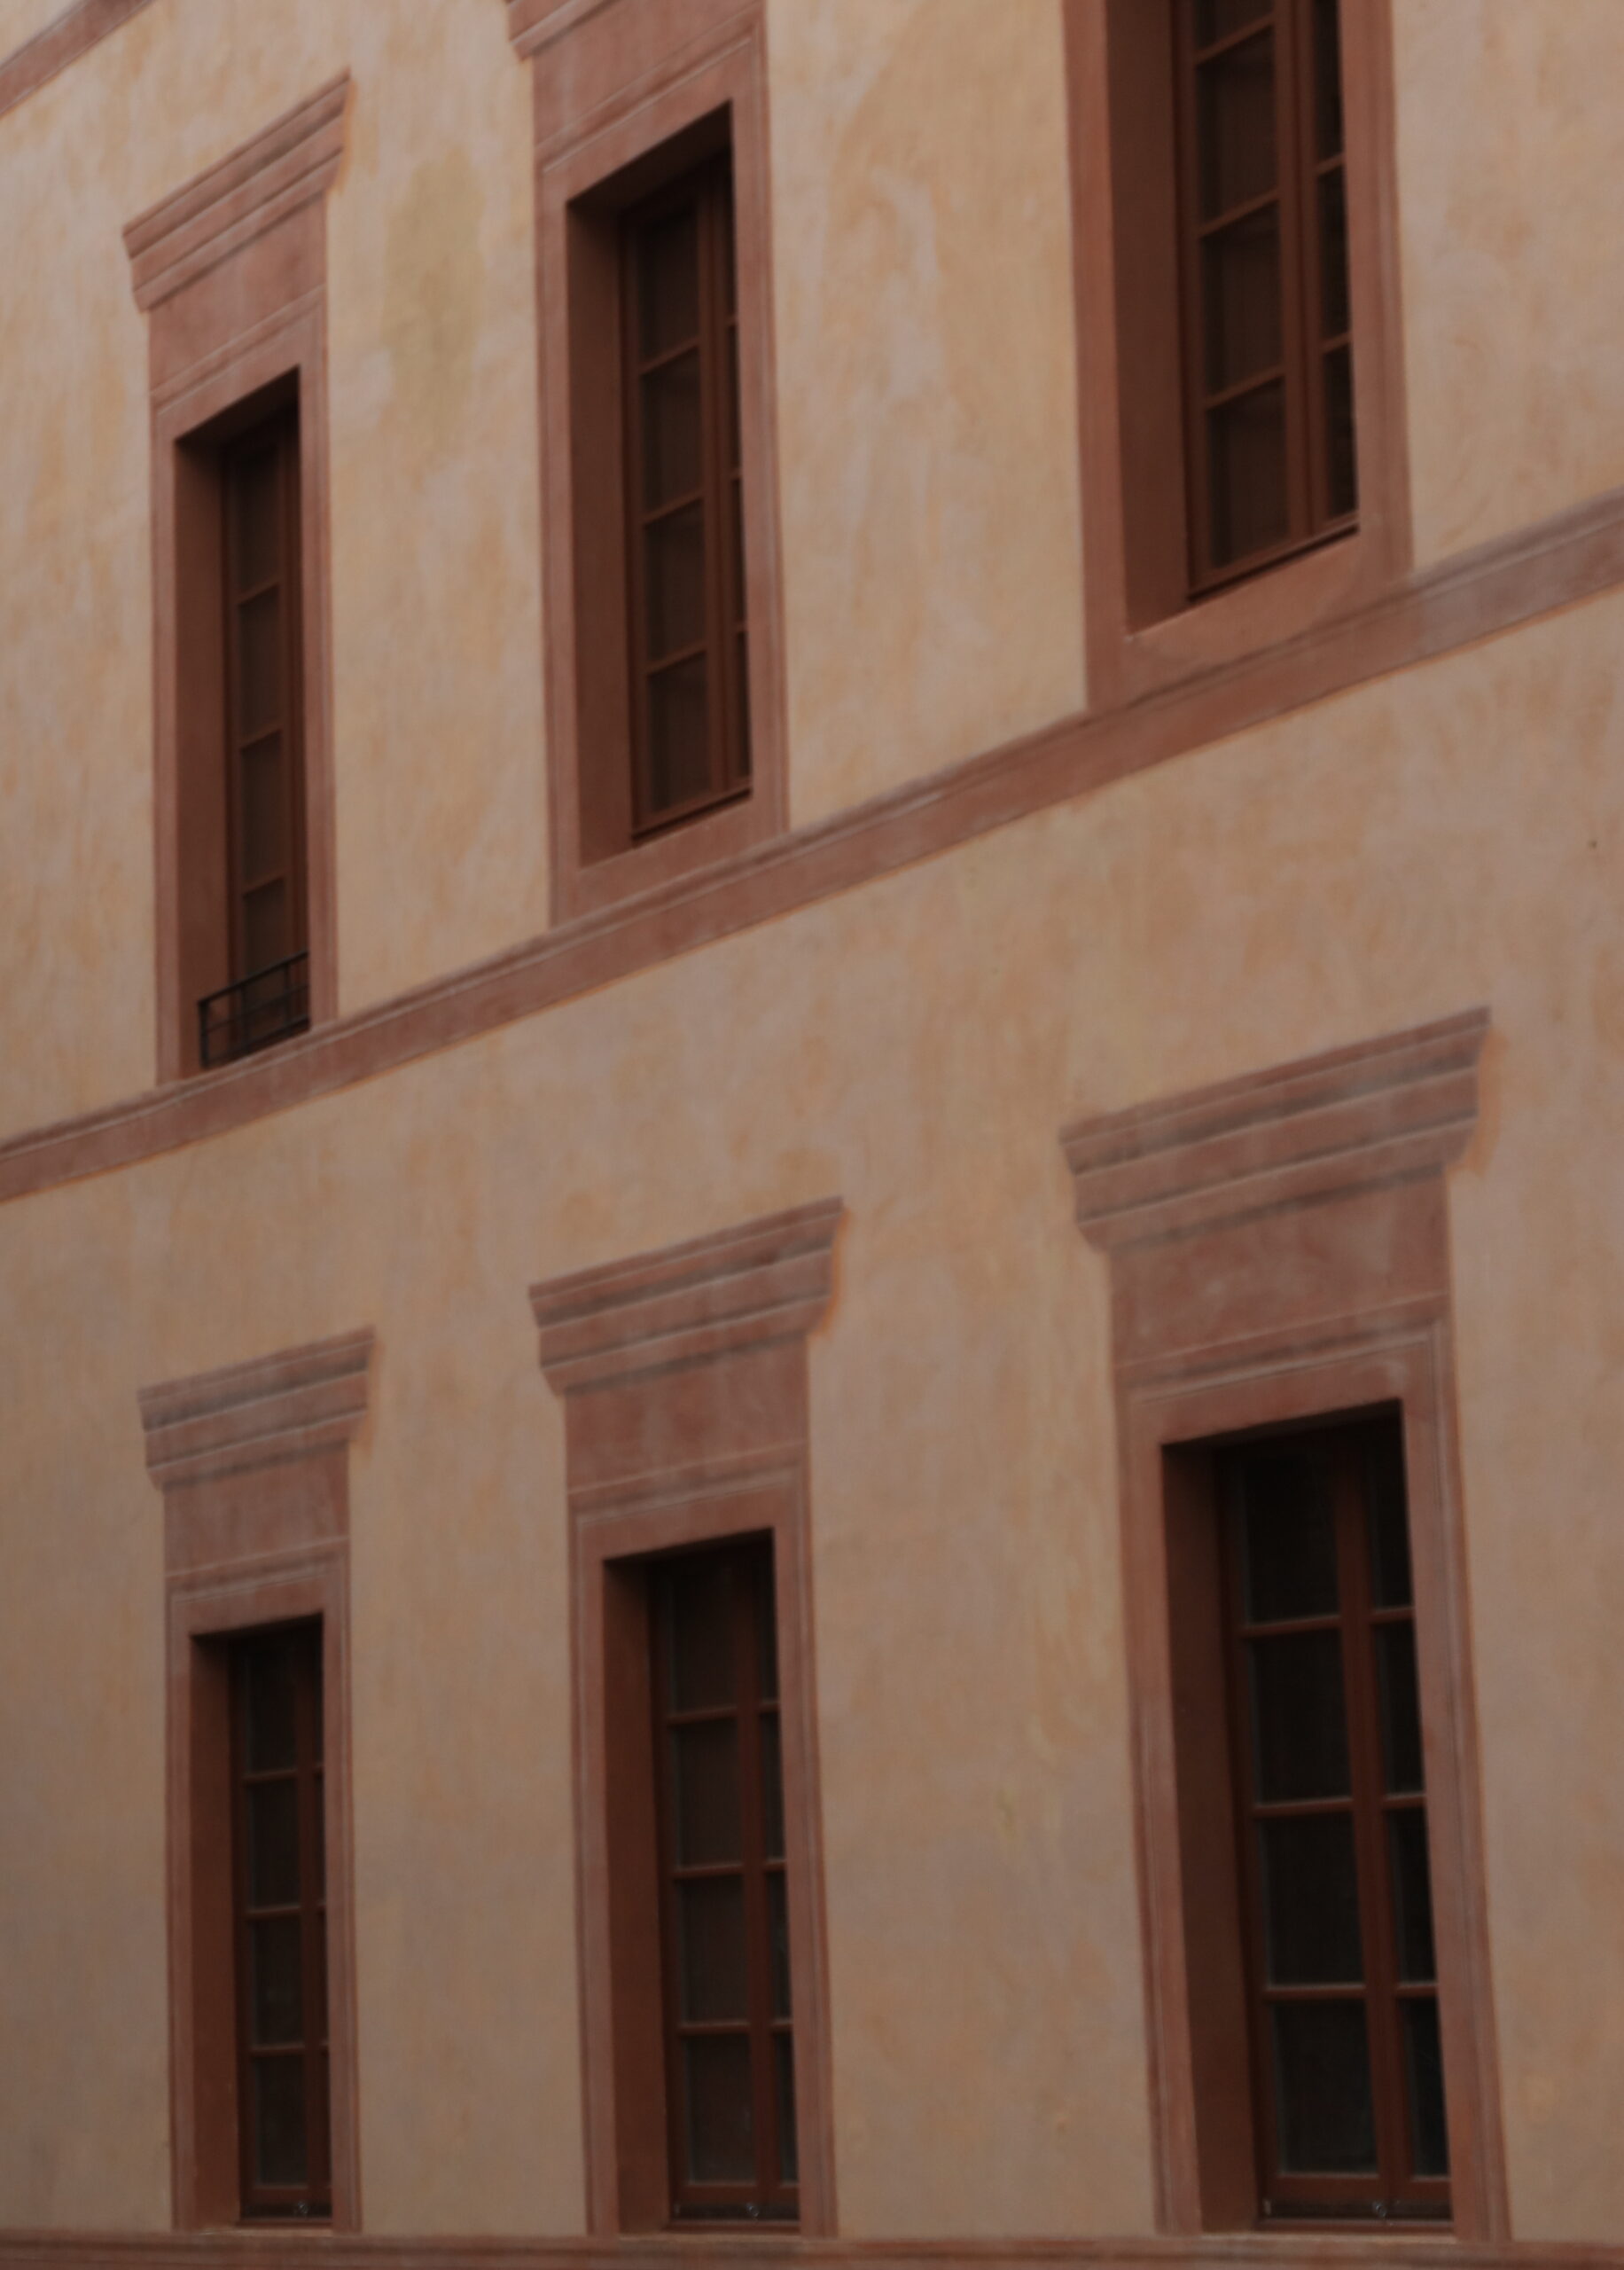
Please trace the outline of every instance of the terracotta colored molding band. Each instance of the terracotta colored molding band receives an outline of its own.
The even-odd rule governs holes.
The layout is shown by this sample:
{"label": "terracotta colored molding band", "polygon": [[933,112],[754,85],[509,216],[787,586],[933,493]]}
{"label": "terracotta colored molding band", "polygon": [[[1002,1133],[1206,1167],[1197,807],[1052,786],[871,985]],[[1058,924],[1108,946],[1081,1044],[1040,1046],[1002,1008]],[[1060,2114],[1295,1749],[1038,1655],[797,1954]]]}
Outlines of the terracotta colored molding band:
{"label": "terracotta colored molding band", "polygon": [[1456,1159],[1471,1139],[1478,1113],[1477,1065],[1490,1022],[1487,1009],[1476,1011],[1136,1108],[1078,1123],[1060,1136],[1075,1183],[1077,1222],[1091,1243],[1104,1250],[1235,1220],[1267,1207],[1298,1203],[1440,1169]]}
{"label": "terracotta colored molding band", "polygon": [[1386,675],[1412,667],[1624,583],[1624,489],[1431,568],[1379,603],[1261,655],[1203,673],[1118,710],[1081,715],[600,912],[582,917],[506,951],[223,1070],[12,1138],[0,1146],[0,1202],[157,1155],[342,1088],[945,851],[988,831]]}
{"label": "terracotta colored molding band", "polygon": [[1409,2235],[1387,2227],[1378,2235],[1329,2235],[1309,2229],[1192,2238],[1129,2237],[1037,2241],[878,2241],[698,2236],[609,2239],[410,2238],[238,2230],[186,2235],[0,2235],[0,2270],[104,2270],[125,2263],[134,2270],[283,2270],[293,2257],[304,2270],[672,2270],[672,2266],[730,2261],[747,2270],[789,2263],[840,2270],[1060,2270],[1097,2265],[1102,2270],[1624,2270],[1624,2245],[1577,2243],[1459,2243],[1444,2235]]}
{"label": "terracotta colored molding band", "polygon": [[365,1416],[374,1332],[369,1327],[332,1338],[139,1390],[148,1474],[160,1489],[339,1445],[353,1437]]}
{"label": "terracotta colored molding band", "polygon": [[147,4],[147,0],[75,0],[75,4],[0,61],[0,116],[16,106],[113,32]]}
{"label": "terracotta colored molding band", "polygon": [[612,4],[613,0],[505,0],[509,36],[518,56],[526,59]]}
{"label": "terracotta colored molding band", "polygon": [[559,1393],[766,1342],[805,1335],[821,1319],[832,1289],[832,1246],[845,1209],[838,1197],[788,1210],[713,1235],[533,1286],[529,1295],[540,1337],[540,1364],[550,1385]]}

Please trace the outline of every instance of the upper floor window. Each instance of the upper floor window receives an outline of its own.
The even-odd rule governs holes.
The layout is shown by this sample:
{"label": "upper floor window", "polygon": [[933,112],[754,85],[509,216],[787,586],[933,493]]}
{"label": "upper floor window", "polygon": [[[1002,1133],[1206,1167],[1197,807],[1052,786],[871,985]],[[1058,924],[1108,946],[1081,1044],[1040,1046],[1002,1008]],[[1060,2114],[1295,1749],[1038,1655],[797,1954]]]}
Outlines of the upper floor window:
{"label": "upper floor window", "polygon": [[1175,0],[1179,228],[1191,588],[1196,593],[1355,526],[1358,505],[1339,0]]}
{"label": "upper floor window", "polygon": [[[199,1001],[199,1054],[204,1068],[238,1056],[306,1028],[309,999],[300,559],[300,460],[297,405],[292,402],[221,447],[216,462],[222,570],[223,720],[229,982]],[[211,635],[207,621],[193,627],[199,641]]]}
{"label": "upper floor window", "polygon": [[738,372],[738,326],[730,156],[725,151],[625,214],[621,231],[629,639],[632,686],[633,834],[639,838],[747,791],[750,774],[748,668]]}

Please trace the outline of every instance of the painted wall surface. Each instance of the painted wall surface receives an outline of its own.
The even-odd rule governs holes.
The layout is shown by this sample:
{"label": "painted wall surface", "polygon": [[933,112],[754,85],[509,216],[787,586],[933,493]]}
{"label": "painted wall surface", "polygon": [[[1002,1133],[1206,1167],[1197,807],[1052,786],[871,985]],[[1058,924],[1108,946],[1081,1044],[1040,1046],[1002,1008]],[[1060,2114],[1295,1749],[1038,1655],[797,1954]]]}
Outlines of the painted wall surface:
{"label": "painted wall surface", "polygon": [[1416,557],[1423,564],[1624,484],[1624,305],[1612,254],[1624,227],[1624,11],[1612,0],[1558,0],[1558,4],[1517,4],[1517,0],[1394,0],[1399,174]]}
{"label": "painted wall surface", "polygon": [[356,1892],[363,2215],[375,2231],[578,2230],[582,2212],[569,1804],[562,1423],[535,1365],[527,1282],[839,1191],[849,1206],[833,1308],[812,1344],[812,1527],[841,2227],[852,2235],[1131,2232],[1150,2226],[1149,2149],[1104,1266],[1072,1227],[1060,1123],[1487,1001],[1495,1017],[1480,1139],[1450,1182],[1470,1573],[1486,1781],[1490,1924],[1516,2229],[1522,2237],[1616,2236],[1624,2215],[1613,2110],[1624,2098],[1624,1801],[1616,1771],[1624,1534],[1613,1515],[1624,1443],[1624,1205],[1614,1133],[1624,1108],[1624,707],[1615,669],[1624,599],[1604,599],[1232,740],[501,1032],[207,1145],[0,1210],[0,1268],[16,1350],[0,1375],[8,1576],[0,1592],[0,1752],[12,1865],[0,1876],[6,2059],[0,2061],[0,2223],[161,2226],[165,2191],[160,1499],[144,1476],[137,1386],[367,1322],[379,1331],[374,1409],[352,1454]]}

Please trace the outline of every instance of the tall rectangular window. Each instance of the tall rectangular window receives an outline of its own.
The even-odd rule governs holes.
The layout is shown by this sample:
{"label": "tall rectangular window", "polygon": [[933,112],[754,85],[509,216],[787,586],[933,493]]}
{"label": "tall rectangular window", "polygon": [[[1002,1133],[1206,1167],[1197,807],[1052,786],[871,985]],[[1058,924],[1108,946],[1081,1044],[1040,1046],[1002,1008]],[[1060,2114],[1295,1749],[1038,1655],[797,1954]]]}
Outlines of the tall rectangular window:
{"label": "tall rectangular window", "polygon": [[230,1644],[232,1851],[241,2209],[244,2219],[330,2217],[332,2208],[320,1623],[304,1623],[245,1635]]}
{"label": "tall rectangular window", "polygon": [[204,1067],[233,1059],[306,1028],[309,1013],[308,935],[302,739],[303,694],[300,561],[300,461],[297,408],[291,403],[221,446],[219,467],[225,713],[223,722],[230,982],[199,1002],[199,1057]]}
{"label": "tall rectangular window", "polygon": [[1177,151],[1191,586],[1198,593],[1354,527],[1358,512],[1339,0],[1175,0]]}
{"label": "tall rectangular window", "polygon": [[765,1539],[693,1552],[652,1564],[650,1596],[671,2204],[677,2220],[794,2220],[800,2212],[780,1709],[770,1543]]}
{"label": "tall rectangular window", "polygon": [[632,698],[633,834],[638,838],[702,812],[748,790],[750,752],[738,302],[730,155],[724,150],[623,214],[621,223],[629,643]]}
{"label": "tall rectangular window", "polygon": [[1265,2217],[1446,2218],[1449,2212],[1448,2158],[1432,1913],[1426,1804],[1401,1439],[1396,1419],[1249,1443],[1220,1453],[1226,1632],[1261,2209]]}

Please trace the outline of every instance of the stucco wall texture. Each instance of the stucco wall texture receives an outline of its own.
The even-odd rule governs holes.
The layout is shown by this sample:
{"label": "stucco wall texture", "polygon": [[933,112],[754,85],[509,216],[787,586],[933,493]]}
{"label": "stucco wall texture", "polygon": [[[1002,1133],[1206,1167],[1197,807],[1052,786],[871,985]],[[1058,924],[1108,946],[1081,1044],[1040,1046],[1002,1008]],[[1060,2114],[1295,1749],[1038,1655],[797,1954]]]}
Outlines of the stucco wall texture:
{"label": "stucco wall texture", "polygon": [[[811,1515],[839,2223],[853,2235],[1134,2233],[1152,2222],[1109,1350],[1104,1263],[1082,1244],[1056,1136],[1064,1122],[1487,1003],[1494,1014],[1479,1139],[1448,1185],[1489,1915],[1513,2227],[1521,2237],[1616,2237],[1624,2229],[1624,599],[1604,598],[1206,748],[977,841],[391,1074],[137,1167],[0,1207],[0,2225],[160,2229],[168,2221],[160,1504],[143,1467],[136,1392],[144,1384],[370,1323],[378,1332],[373,1408],[351,1454],[354,1785],[362,2200],[373,2232],[573,2232],[583,2220],[561,1414],[535,1367],[529,1281],[839,1192],[849,1209],[831,1313],[812,1342]],[[535,932],[546,920],[529,102],[496,0],[158,0],[0,125],[0,202],[8,219],[7,409],[0,421],[0,1127],[8,1131],[138,1091],[152,1082],[151,585],[145,346],[120,231],[133,215],[347,67],[355,82],[347,156],[328,209],[339,945],[342,1005],[354,1008]],[[1059,0],[770,0],[768,13],[792,818],[809,819],[1077,708],[1084,698]],[[1430,560],[1624,480],[1618,241],[1624,10],[1618,0],[1397,0],[1403,288],[1417,557]]]}

